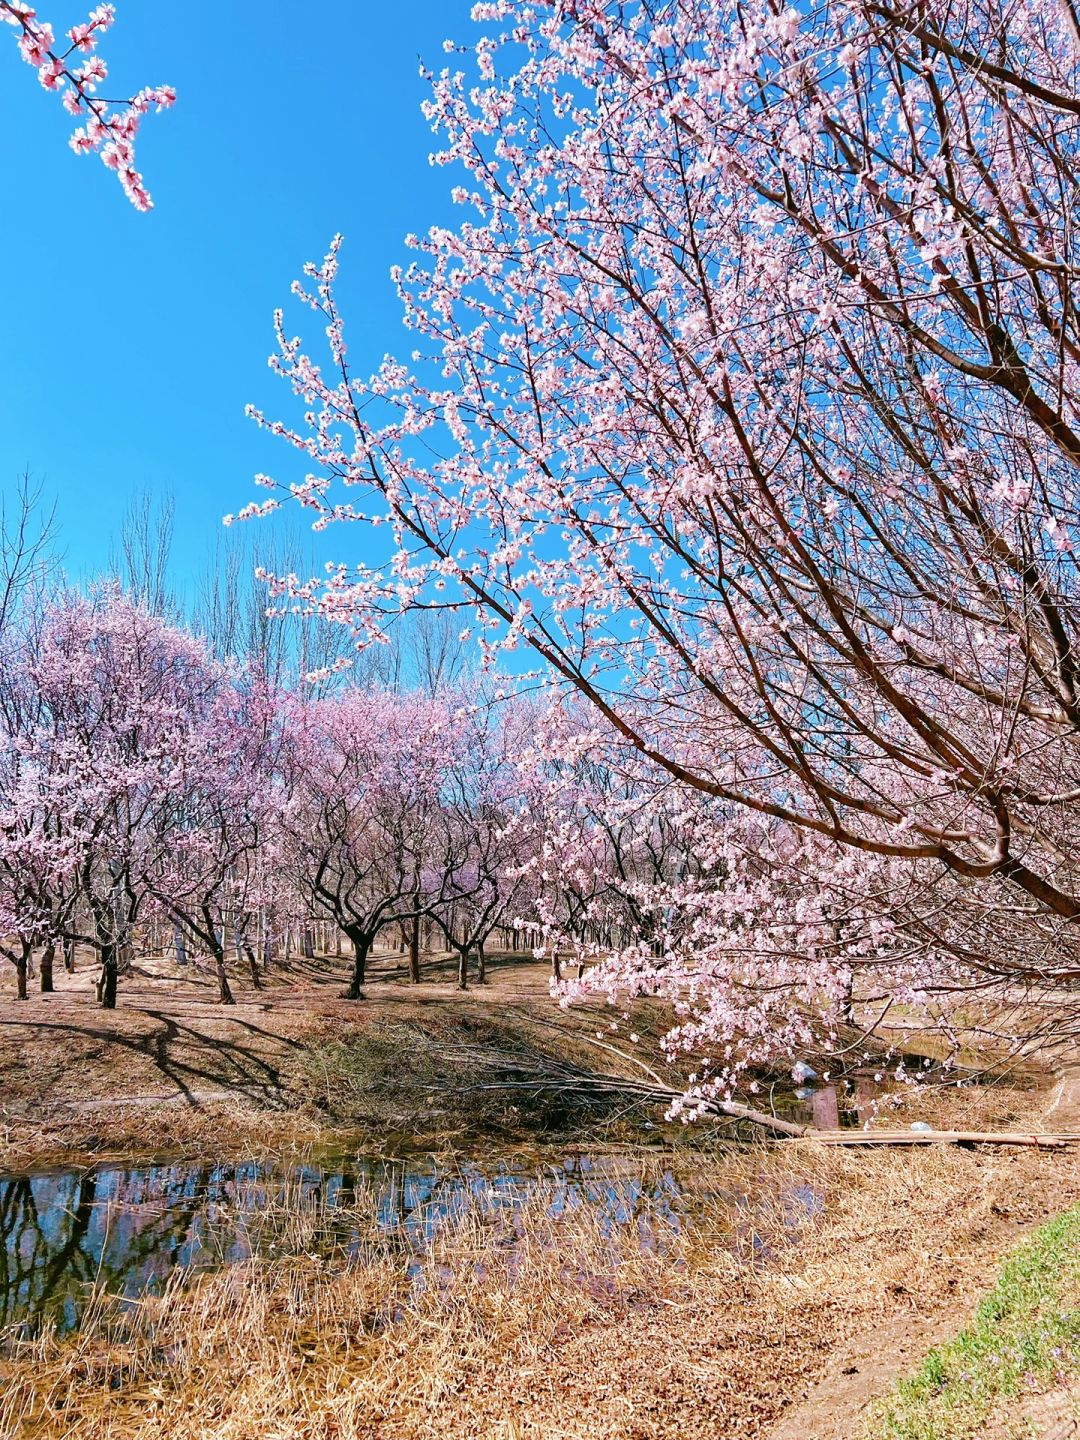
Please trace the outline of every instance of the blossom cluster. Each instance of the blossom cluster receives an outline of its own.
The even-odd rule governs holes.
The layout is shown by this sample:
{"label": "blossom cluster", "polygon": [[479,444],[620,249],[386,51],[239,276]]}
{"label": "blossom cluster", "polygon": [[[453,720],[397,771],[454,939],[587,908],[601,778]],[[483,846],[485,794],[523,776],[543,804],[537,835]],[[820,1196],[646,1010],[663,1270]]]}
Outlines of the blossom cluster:
{"label": "blossom cluster", "polygon": [[41,19],[27,0],[0,0],[0,19],[17,29],[17,45],[24,61],[35,68],[42,87],[59,95],[66,111],[81,122],[75,129],[69,143],[75,154],[99,153],[104,164],[116,173],[125,194],[138,211],[152,209],[152,198],[136,165],[135,142],[142,118],[154,107],[159,112],[175,103],[175,90],[169,86],[144,87],[125,101],[109,101],[97,93],[109,76],[106,62],[97,52],[98,39],[114,24],[115,7],[107,3],[96,5],[86,20],[66,31],[66,44],[57,40],[53,25]]}

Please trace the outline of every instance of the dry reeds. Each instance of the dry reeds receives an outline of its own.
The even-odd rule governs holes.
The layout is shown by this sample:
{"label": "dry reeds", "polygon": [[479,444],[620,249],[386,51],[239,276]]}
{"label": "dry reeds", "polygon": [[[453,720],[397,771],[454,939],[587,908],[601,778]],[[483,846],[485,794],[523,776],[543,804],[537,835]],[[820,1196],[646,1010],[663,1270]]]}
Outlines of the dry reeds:
{"label": "dry reeds", "polygon": [[[948,1152],[856,1156],[798,1143],[713,1156],[622,1157],[619,1183],[633,1198],[619,1209],[599,1184],[592,1198],[554,1213],[550,1195],[539,1190],[504,1208],[479,1193],[425,1237],[388,1224],[372,1193],[359,1188],[348,1209],[349,1241],[340,1244],[342,1209],[285,1194],[281,1214],[264,1217],[276,1253],[168,1288],[133,1307],[99,1295],[78,1336],[44,1335],[13,1350],[0,1371],[0,1435],[41,1440],[360,1440],[371,1437],[507,1440],[510,1435],[625,1440],[648,1436],[753,1436],[825,1357],[836,1337],[910,1302],[928,1310],[972,1278],[985,1262],[996,1207],[1016,1203],[1017,1186],[1028,1185],[1033,1214],[1040,1203],[1035,1188],[1055,1161],[1022,1155],[980,1157]],[[668,1203],[667,1169],[679,1173],[682,1198]]]}

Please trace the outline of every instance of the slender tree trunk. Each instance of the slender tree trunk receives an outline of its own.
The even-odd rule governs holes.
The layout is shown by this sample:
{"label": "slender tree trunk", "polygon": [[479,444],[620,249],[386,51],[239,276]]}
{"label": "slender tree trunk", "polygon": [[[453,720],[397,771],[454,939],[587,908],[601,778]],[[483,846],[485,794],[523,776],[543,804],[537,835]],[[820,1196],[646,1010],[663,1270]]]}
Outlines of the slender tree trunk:
{"label": "slender tree trunk", "polygon": [[418,915],[413,924],[409,938],[409,974],[410,982],[416,984],[420,983],[421,976],[420,965],[420,920]]}
{"label": "slender tree trunk", "polygon": [[366,938],[358,938],[353,935],[352,940],[354,952],[353,966],[351,982],[346,994],[346,998],[354,1000],[363,998],[363,987],[366,974],[366,964],[371,942]]}
{"label": "slender tree trunk", "polygon": [[840,999],[840,1014],[843,1022],[854,1025],[855,1021],[853,1005],[853,983],[854,977],[853,972],[849,969],[846,974]]}
{"label": "slender tree trunk", "polygon": [[65,971],[70,974],[75,973],[75,943],[73,939],[69,938],[65,938],[63,942],[63,955]]}
{"label": "slender tree trunk", "polygon": [[477,975],[478,983],[482,985],[487,983],[486,968],[486,957],[484,940],[479,940],[476,945],[477,967]]}
{"label": "slender tree trunk", "polygon": [[465,991],[468,987],[468,966],[469,950],[467,946],[458,948],[457,988]]}
{"label": "slender tree trunk", "polygon": [[53,971],[55,955],[55,944],[50,943],[44,947],[40,962],[40,993],[52,993],[54,990]]}
{"label": "slender tree trunk", "polygon": [[302,932],[302,945],[304,958],[308,960],[314,960],[314,947],[312,931],[310,925],[305,925]]}
{"label": "slender tree trunk", "polygon": [[18,1000],[27,1000],[28,996],[27,980],[28,970],[28,946],[21,945],[16,961],[17,995]]}
{"label": "slender tree trunk", "polygon": [[118,969],[116,945],[112,940],[99,942],[100,963],[101,967],[96,987],[98,1000],[102,1008],[115,1009],[117,1000]]}
{"label": "slender tree trunk", "polygon": [[188,963],[188,958],[185,938],[182,927],[178,924],[173,924],[173,944],[175,960],[178,966],[185,967]]}
{"label": "slender tree trunk", "polygon": [[243,951],[248,963],[253,989],[262,989],[262,982],[255,952],[251,945],[243,941]]}
{"label": "slender tree trunk", "polygon": [[216,973],[219,989],[219,1002],[224,1005],[234,1005],[235,1001],[230,987],[226,970],[224,948],[222,944],[216,942],[214,948],[214,954]]}
{"label": "slender tree trunk", "polygon": [[557,946],[552,950],[552,975],[556,982],[561,982],[562,978],[561,954]]}

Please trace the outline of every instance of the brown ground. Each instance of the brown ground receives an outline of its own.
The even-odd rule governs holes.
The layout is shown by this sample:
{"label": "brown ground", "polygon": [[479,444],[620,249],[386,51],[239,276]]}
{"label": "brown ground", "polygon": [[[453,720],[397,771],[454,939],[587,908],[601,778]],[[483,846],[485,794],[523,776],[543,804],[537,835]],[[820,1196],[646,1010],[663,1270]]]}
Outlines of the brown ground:
{"label": "brown ground", "polygon": [[[507,1014],[566,1023],[547,993],[546,967],[508,957],[491,962],[488,984],[461,992],[452,984],[450,959],[436,956],[425,962],[425,983],[409,986],[401,956],[385,953],[373,958],[363,1001],[343,999],[349,962],[330,956],[275,968],[257,991],[241,977],[233,982],[236,1005],[220,1006],[213,974],[192,965],[181,970],[171,961],[144,960],[122,981],[117,1009],[108,1013],[94,1003],[94,965],[82,954],[74,976],[57,969],[55,993],[17,1002],[8,990],[0,999],[0,1169],[126,1152],[198,1148],[201,1138],[244,1148],[266,1142],[327,1140],[336,1130],[310,1059],[321,1047],[347,1041],[371,1025],[419,1025],[435,1033]],[[404,1107],[401,1113],[379,1113],[380,1129],[402,1130],[412,1143],[435,1140]],[[592,1022],[575,1017],[573,1027],[591,1029]]]}
{"label": "brown ground", "polygon": [[[690,1284],[596,1304],[562,1327],[525,1316],[503,1344],[474,1352],[439,1392],[437,1415],[414,1393],[386,1429],[359,1406],[349,1424],[307,1413],[302,1427],[274,1409],[282,1399],[269,1384],[249,1423],[226,1402],[218,1420],[188,1412],[181,1401],[165,1401],[144,1434],[165,1437],[345,1436],[458,1437],[462,1440],[631,1440],[762,1437],[778,1440],[848,1440],[857,1433],[866,1404],[938,1339],[958,1328],[992,1281],[999,1260],[1020,1234],[1080,1199],[1080,1152],[944,1148],[886,1152],[824,1151],[809,1141],[784,1144],[779,1164],[812,1180],[826,1198],[825,1216],[802,1239],[755,1274],[703,1263]],[[212,977],[191,972],[178,981],[170,964],[145,964],[122,988],[119,1008],[110,1015],[94,1006],[90,967],[58,977],[59,993],[20,1004],[5,998],[0,1016],[0,1166],[71,1153],[233,1144],[260,1148],[327,1137],[327,1118],[312,1080],[311,1054],[374,1023],[477,1021],[510,1009],[521,1015],[556,1016],[540,967],[510,964],[494,969],[491,986],[461,994],[442,981],[407,988],[395,956],[378,959],[363,1003],[341,1000],[344,964],[323,959],[274,976],[260,993],[238,989],[236,1007],[217,1007]],[[1066,1069],[1053,1089],[956,1093],[937,1102],[936,1123],[1080,1131],[1080,1072]],[[423,1338],[405,1334],[402,1356]]]}

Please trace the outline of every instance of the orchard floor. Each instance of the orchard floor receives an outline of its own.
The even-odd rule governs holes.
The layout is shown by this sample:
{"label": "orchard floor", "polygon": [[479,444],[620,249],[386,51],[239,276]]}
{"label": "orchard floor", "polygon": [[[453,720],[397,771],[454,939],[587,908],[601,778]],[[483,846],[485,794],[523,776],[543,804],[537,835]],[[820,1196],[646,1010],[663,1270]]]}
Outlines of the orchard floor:
{"label": "orchard floor", "polygon": [[[81,953],[73,976],[57,969],[55,992],[20,1002],[0,991],[0,1169],[147,1153],[196,1153],[202,1141],[236,1150],[331,1140],[339,1131],[370,1132],[377,1143],[437,1148],[487,1137],[532,1139],[536,1127],[514,1121],[514,1106],[480,1095],[448,1104],[438,1090],[439,1075],[416,1063],[419,1051],[444,1046],[447,1071],[463,1069],[453,1050],[473,1043],[522,1045],[596,1064],[581,1038],[596,1031],[596,1018],[562,1013],[549,997],[546,967],[511,957],[494,957],[486,984],[456,989],[450,956],[425,957],[423,983],[410,986],[401,956],[377,953],[369,965],[363,1000],[344,999],[349,962],[329,955],[274,968],[255,990],[242,974],[232,980],[235,1005],[219,1005],[213,972],[193,964],[181,969],[170,960],[142,960],[121,982],[117,1009],[105,1012],[94,1001],[95,967]],[[327,1063],[353,1061],[353,1073],[340,1073]]]}
{"label": "orchard floor", "polygon": [[[1,1433],[72,1440],[139,1435],[154,1440],[312,1440],[446,1436],[453,1440],[623,1440],[770,1437],[774,1440],[855,1440],[863,1434],[866,1405],[934,1343],[961,1326],[1016,1237],[1080,1199],[1080,1152],[993,1148],[847,1151],[802,1141],[719,1149],[705,1138],[690,1159],[715,1178],[731,1167],[763,1186],[791,1179],[813,1186],[824,1205],[789,1244],[763,1234],[763,1262],[732,1267],[728,1248],[708,1235],[678,1269],[644,1261],[616,1286],[587,1291],[546,1270],[545,1245],[508,1291],[490,1280],[449,1284],[343,1353],[310,1331],[321,1315],[343,1326],[360,1300],[300,1257],[286,1271],[254,1266],[239,1302],[237,1274],[202,1277],[178,1299],[143,1350],[125,1340],[118,1380],[112,1331],[0,1361]],[[218,1007],[212,975],[147,961],[124,982],[116,1012],[96,1008],[91,965],[59,976],[55,995],[0,1000],[0,1169],[126,1155],[229,1152],[263,1155],[337,1142],[453,1148],[581,1143],[598,1124],[602,1140],[645,1155],[675,1138],[655,1117],[593,1116],[556,1108],[540,1118],[477,1087],[448,1101],[438,1088],[448,1074],[468,1069],[475,1046],[534,1046],[587,1063],[597,1014],[563,1014],[550,1001],[543,967],[511,961],[493,966],[490,985],[458,993],[434,961],[422,986],[408,987],[398,957],[379,956],[361,1003],[342,999],[346,962],[327,957],[272,974],[257,993],[237,985],[235,1007]],[[1080,1129],[1080,1081],[1069,1066],[1052,1084],[949,1092],[929,1115],[939,1125],[1059,1130]],[[180,1364],[166,1324],[200,1335],[198,1363]]]}

